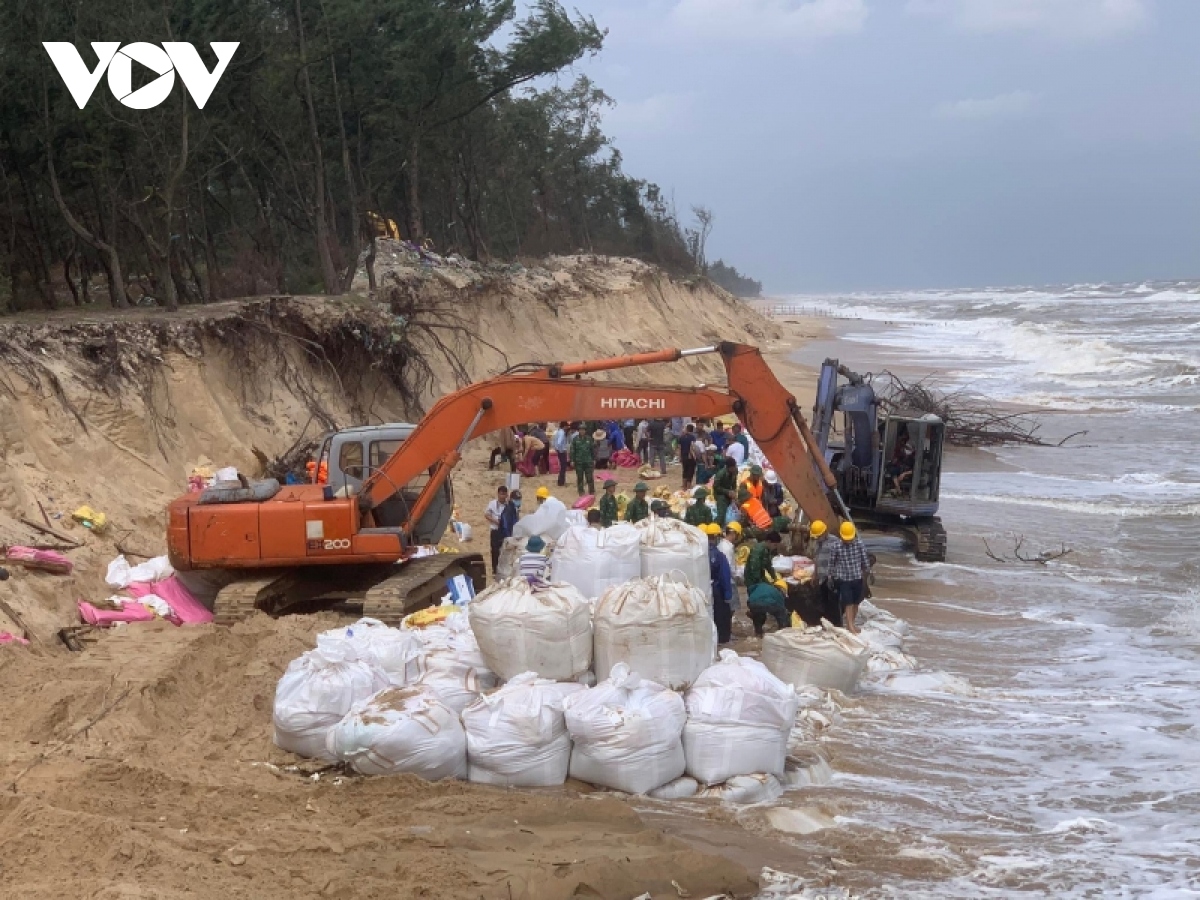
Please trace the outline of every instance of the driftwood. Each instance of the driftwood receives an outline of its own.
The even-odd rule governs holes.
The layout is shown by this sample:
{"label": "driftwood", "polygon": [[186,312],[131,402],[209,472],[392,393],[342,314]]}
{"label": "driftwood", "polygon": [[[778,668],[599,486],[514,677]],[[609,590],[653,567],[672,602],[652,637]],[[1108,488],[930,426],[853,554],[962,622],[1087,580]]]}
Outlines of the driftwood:
{"label": "driftwood", "polygon": [[986,539],[982,539],[988,557],[998,562],[1009,564],[1016,562],[1039,564],[1044,565],[1051,561],[1059,559],[1071,553],[1071,549],[1062,544],[1058,550],[1044,550],[1036,554],[1030,555],[1022,552],[1025,538],[1022,534],[1014,538],[1014,545],[1011,555],[1003,555],[993,552]]}
{"label": "driftwood", "polygon": [[25,517],[20,517],[19,521],[26,526],[44,534],[47,534],[68,545],[73,548],[85,546],[81,542],[77,541],[54,529],[44,526],[32,521]]}
{"label": "driftwood", "polygon": [[946,440],[950,445],[976,447],[1018,444],[1061,447],[1073,438],[1085,435],[1086,431],[1076,432],[1057,442],[1044,441],[1039,435],[1041,424],[1031,413],[1004,410],[995,402],[977,393],[963,389],[943,391],[924,379],[909,383],[888,370],[872,377],[880,403],[888,412],[919,416],[931,414],[938,416],[946,425]]}

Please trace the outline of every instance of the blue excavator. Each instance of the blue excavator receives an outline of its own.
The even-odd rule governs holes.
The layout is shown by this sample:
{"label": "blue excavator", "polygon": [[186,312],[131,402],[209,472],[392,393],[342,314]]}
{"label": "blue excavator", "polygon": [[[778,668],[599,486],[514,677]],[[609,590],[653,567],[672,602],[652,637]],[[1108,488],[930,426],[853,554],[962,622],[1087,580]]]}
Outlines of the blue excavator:
{"label": "blue excavator", "polygon": [[859,526],[873,530],[898,531],[908,537],[918,561],[941,562],[946,559],[947,535],[937,514],[946,426],[938,416],[899,408],[879,398],[869,376],[858,375],[834,359],[825,359],[819,376],[812,428],[816,441],[837,481],[838,492]]}

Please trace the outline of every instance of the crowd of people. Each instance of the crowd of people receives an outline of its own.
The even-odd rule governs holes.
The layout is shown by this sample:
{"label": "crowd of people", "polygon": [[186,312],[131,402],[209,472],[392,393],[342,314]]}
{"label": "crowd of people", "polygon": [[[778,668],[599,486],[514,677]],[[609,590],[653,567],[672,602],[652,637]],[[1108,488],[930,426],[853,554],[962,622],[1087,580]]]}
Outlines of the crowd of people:
{"label": "crowd of people", "polygon": [[[701,420],[630,420],[562,423],[549,435],[546,423],[533,423],[522,429],[506,429],[496,435],[488,468],[504,461],[526,477],[549,474],[556,467],[558,487],[566,487],[568,470],[574,470],[577,494],[595,497],[586,515],[589,526],[604,529],[620,521],[636,523],[652,516],[675,518],[671,505],[662,499],[648,500],[649,487],[644,480],[634,483],[632,498],[621,504],[617,498],[618,480],[607,477],[596,495],[595,472],[607,470],[612,454],[631,449],[644,466],[657,466],[664,476],[670,463],[680,462],[683,490],[691,490],[693,499],[682,518],[708,536],[714,619],[720,644],[732,642],[734,614],[741,606],[735,575],[740,565],[748,615],[757,636],[762,637],[769,619],[781,629],[791,626],[792,607],[787,584],[774,568],[774,560],[782,551],[785,531],[794,544],[796,532],[781,509],[786,497],[776,472],[753,464],[740,482],[739,473],[750,453],[750,442],[741,425]],[[815,589],[823,616],[857,634],[858,607],[866,594],[871,562],[854,525],[848,521],[835,524],[835,534],[824,521],[811,522],[803,546],[791,548],[813,559]],[[484,513],[490,528],[492,570],[497,569],[500,551],[521,515],[521,493],[501,485]],[[516,565],[521,577],[546,578],[549,563],[543,538],[532,537]],[[553,495],[544,485],[536,493],[539,506]]]}

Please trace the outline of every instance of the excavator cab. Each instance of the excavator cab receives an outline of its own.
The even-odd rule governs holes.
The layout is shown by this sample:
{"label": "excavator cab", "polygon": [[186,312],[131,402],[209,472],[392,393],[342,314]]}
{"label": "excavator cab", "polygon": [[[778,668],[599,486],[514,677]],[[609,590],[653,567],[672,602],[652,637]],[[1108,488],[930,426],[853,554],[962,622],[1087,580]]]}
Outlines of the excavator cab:
{"label": "excavator cab", "polygon": [[[355,427],[325,435],[321,441],[318,462],[327,464],[328,485],[336,495],[347,496],[358,495],[364,481],[384,465],[416,428],[413,423],[394,423],[385,425]],[[399,488],[393,495],[372,510],[376,526],[386,528],[398,528],[409,523],[409,513],[429,480],[430,474],[426,472]],[[415,544],[437,544],[445,533],[453,511],[453,488],[447,478],[411,534]]]}
{"label": "excavator cab", "polygon": [[946,425],[935,415],[919,416],[883,410],[869,378],[851,371],[834,359],[826,359],[818,380],[813,429],[818,446],[837,479],[839,491],[859,524],[903,531],[911,538],[918,561],[945,561],[946,534],[937,515]]}

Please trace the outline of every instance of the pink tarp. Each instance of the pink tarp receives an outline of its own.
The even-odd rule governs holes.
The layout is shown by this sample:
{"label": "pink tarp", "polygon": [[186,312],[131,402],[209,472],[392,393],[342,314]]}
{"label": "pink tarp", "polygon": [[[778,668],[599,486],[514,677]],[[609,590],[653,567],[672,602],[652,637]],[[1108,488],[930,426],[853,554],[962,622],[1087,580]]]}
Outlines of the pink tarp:
{"label": "pink tarp", "polygon": [[128,593],[137,599],[152,593],[161,598],[171,607],[173,614],[172,619],[176,619],[183,624],[201,624],[213,621],[213,613],[197,600],[176,576],[172,574],[169,578],[153,583],[132,583],[127,588]]}
{"label": "pink tarp", "polygon": [[152,621],[155,617],[154,612],[140,604],[132,603],[126,605],[119,610],[102,610],[85,601],[80,601],[78,605],[81,617],[87,624],[102,627],[108,627],[119,622],[133,622]]}

